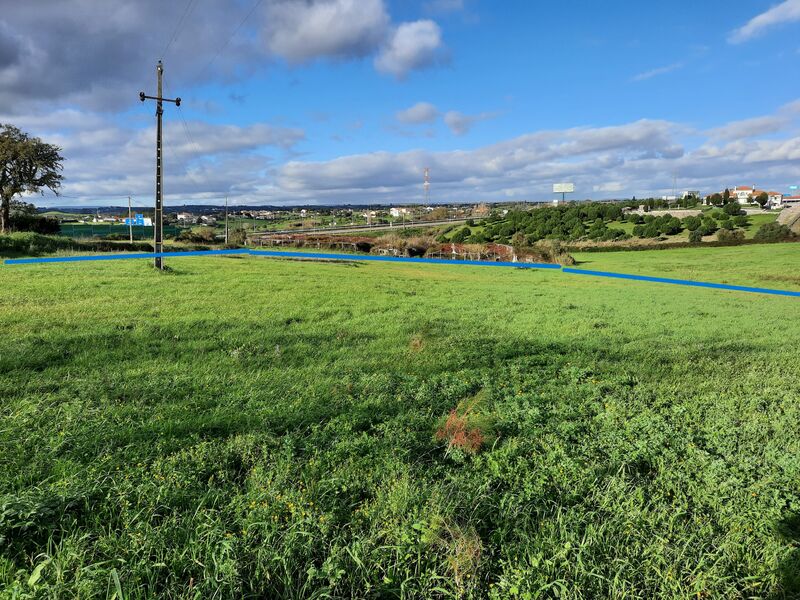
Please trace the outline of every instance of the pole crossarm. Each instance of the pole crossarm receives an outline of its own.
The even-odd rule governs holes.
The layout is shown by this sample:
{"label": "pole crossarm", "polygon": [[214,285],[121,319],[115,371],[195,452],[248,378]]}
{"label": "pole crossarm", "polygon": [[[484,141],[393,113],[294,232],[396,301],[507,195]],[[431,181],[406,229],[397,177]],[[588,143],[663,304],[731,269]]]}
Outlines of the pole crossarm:
{"label": "pole crossarm", "polygon": [[170,102],[174,104],[179,107],[181,103],[181,98],[179,97],[172,99],[160,97],[146,95],[144,92],[140,92],[139,95],[140,101],[144,102],[147,98],[148,99],[154,100],[162,102]]}

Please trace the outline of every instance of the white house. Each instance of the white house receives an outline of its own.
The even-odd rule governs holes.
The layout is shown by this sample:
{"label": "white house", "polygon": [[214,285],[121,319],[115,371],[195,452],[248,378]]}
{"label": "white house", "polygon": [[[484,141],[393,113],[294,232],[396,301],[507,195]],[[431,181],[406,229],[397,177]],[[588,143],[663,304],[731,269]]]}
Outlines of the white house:
{"label": "white house", "polygon": [[768,201],[767,208],[781,208],[783,200],[783,194],[778,192],[770,191],[768,194]]}
{"label": "white house", "polygon": [[210,226],[215,225],[217,220],[214,216],[203,215],[200,219],[205,224]]}
{"label": "white house", "polygon": [[391,217],[396,218],[400,217],[409,213],[408,209],[403,207],[397,208],[399,207],[392,207],[389,212]]}
{"label": "white house", "polygon": [[196,223],[196,219],[193,214],[189,213],[181,212],[183,213],[177,213],[177,220],[184,224],[187,223],[191,224]]}
{"label": "white house", "polygon": [[739,201],[739,203],[747,204],[752,203],[754,198],[756,189],[755,186],[750,187],[746,186],[737,186],[733,188],[729,188],[731,198]]}

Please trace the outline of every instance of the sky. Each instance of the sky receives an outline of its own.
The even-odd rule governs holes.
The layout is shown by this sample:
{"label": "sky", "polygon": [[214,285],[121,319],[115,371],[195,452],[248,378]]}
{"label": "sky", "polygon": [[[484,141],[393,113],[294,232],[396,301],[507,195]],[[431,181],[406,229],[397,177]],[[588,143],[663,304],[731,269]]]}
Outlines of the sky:
{"label": "sky", "polygon": [[0,120],[62,147],[65,180],[60,198],[49,193],[29,199],[41,206],[90,206],[150,202],[154,196],[155,120],[153,102],[140,103],[138,93],[156,94],[156,61],[164,59],[165,96],[182,98],[182,106],[164,105],[165,206],[211,203],[297,205],[423,203],[423,169],[430,168],[430,202],[541,201],[553,198],[552,183],[575,182],[577,200],[660,196],[689,189],[709,193],[737,184],[784,192],[800,181],[800,0],[675,0],[668,2],[569,0],[139,0],[4,0],[0,17]]}

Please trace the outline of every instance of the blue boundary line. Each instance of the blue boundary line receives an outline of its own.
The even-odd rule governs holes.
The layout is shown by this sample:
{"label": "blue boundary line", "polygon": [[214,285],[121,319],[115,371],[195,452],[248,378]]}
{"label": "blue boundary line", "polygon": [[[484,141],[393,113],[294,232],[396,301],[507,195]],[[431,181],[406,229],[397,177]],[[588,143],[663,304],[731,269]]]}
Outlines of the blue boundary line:
{"label": "blue boundary line", "polygon": [[229,250],[193,251],[163,252],[161,253],[137,253],[109,254],[85,256],[77,256],[55,257],[35,258],[7,259],[3,261],[5,265],[48,263],[80,262],[85,261],[99,261],[133,259],[152,259],[157,256],[166,257],[217,255],[246,254],[250,251],[246,249],[231,249]]}
{"label": "blue boundary line", "polygon": [[479,266],[560,270],[564,273],[678,285],[754,293],[758,293],[794,297],[800,297],[800,292],[767,288],[741,286],[698,281],[569,268],[547,263],[494,262],[486,261],[401,257],[324,253],[290,252],[243,249],[229,249],[227,250],[187,251],[148,253],[101,254],[101,255],[10,259],[3,260],[5,265],[76,262],[136,259],[152,259],[157,256],[166,257],[177,257],[223,255],[249,255],[282,258],[317,259],[352,261],[362,261]]}
{"label": "blue boundary line", "polygon": [[598,277],[603,277],[679,285],[697,287],[701,287],[745,292],[800,297],[800,292],[767,288],[751,287],[686,280],[618,273],[568,268],[564,267],[561,272],[571,274],[586,275]]}
{"label": "blue boundary line", "polygon": [[357,261],[404,262],[431,264],[455,264],[462,265],[549,269],[560,269],[560,265],[545,263],[498,262],[467,260],[433,259],[401,257],[324,253],[289,252],[242,249],[232,249],[231,250],[185,251],[154,253],[112,254],[80,256],[10,259],[3,261],[7,265],[49,263],[135,259],[151,259],[159,256],[167,258],[191,256],[226,255],[239,255],[243,254],[283,258],[321,259]]}

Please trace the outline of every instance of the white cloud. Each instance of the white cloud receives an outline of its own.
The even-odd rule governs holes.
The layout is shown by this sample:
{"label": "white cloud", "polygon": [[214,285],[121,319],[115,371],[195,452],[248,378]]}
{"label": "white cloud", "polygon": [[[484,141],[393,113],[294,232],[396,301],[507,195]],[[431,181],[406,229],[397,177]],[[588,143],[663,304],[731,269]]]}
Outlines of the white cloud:
{"label": "white cloud", "polygon": [[397,121],[406,124],[415,124],[432,123],[438,118],[439,112],[433,104],[426,102],[420,102],[412,106],[396,113],[395,117]]}
{"label": "white cloud", "polygon": [[302,62],[323,56],[339,58],[363,57],[372,54],[386,37],[390,21],[383,0],[318,0],[311,2],[303,0],[285,0],[267,3],[264,33],[265,41],[269,51],[291,62]]}
{"label": "white cloud", "polygon": [[791,22],[800,21],[800,0],[784,0],[783,2],[754,17],[743,26],[732,31],[728,38],[728,42],[736,44],[744,42],[763,34],[767,30],[776,26]]}
{"label": "white cloud", "polygon": [[[261,123],[246,125],[220,125],[189,121],[193,140],[186,137],[180,121],[171,117],[165,124],[165,191],[168,205],[217,200],[227,194],[234,202],[256,204],[368,203],[422,201],[421,170],[430,166],[434,186],[431,194],[435,201],[471,201],[510,198],[548,200],[553,181],[574,181],[584,197],[638,197],[670,193],[673,173],[677,173],[680,188],[716,191],[736,180],[781,190],[785,181],[800,180],[800,133],[797,128],[800,103],[795,102],[779,107],[774,114],[732,122],[708,131],[697,131],[669,121],[643,120],[612,126],[538,131],[468,150],[373,152],[317,161],[291,157],[297,144],[304,139],[304,131]],[[152,196],[153,140],[152,115],[148,112],[143,130],[138,114],[131,116],[127,125],[67,108],[56,115],[39,114],[13,119],[24,129],[64,148],[66,180],[64,194],[82,199],[36,200],[41,203],[109,204],[112,197],[130,193],[144,199]],[[776,122],[784,124],[775,132]]]}
{"label": "white cloud", "polygon": [[448,111],[444,116],[444,122],[450,129],[452,133],[459,136],[467,133],[477,122],[490,119],[496,116],[494,113],[481,113],[477,115],[467,115],[457,111]]}
{"label": "white cloud", "polygon": [[379,71],[391,74],[398,78],[404,78],[409,71],[428,67],[434,64],[440,59],[442,46],[441,30],[437,24],[429,19],[400,24],[395,30],[375,60],[375,66]]}
{"label": "white cloud", "polygon": [[684,67],[683,62],[679,62],[657,68],[652,69],[638,74],[631,78],[634,81],[641,81],[678,70]]}
{"label": "white cloud", "polygon": [[723,126],[709,130],[708,133],[712,139],[735,140],[749,138],[781,131],[788,122],[786,118],[779,116],[763,116],[731,122]]}

